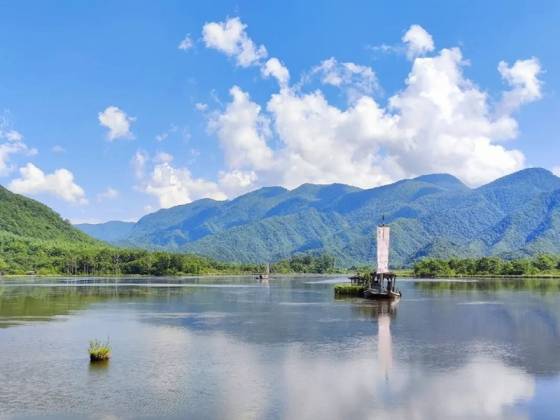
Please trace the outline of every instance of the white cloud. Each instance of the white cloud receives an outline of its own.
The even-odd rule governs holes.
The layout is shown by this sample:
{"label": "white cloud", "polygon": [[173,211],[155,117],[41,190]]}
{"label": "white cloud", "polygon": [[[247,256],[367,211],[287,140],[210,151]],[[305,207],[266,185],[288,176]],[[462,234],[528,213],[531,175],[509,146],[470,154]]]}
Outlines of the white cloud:
{"label": "white cloud", "polygon": [[145,173],[145,168],[149,158],[148,154],[142,150],[137,150],[131,160],[131,164],[133,168],[135,176],[138,178],[142,178]]}
{"label": "white cloud", "polygon": [[136,120],[135,118],[127,116],[127,114],[116,106],[110,106],[98,114],[98,119],[101,125],[109,129],[106,137],[111,141],[118,139],[130,139],[135,138],[130,130],[131,123]]}
{"label": "white cloud", "polygon": [[443,49],[436,57],[416,58],[406,82],[406,88],[390,99],[390,108],[398,118],[399,140],[388,145],[386,150],[392,158],[395,164],[406,174],[420,174],[432,172],[448,172],[458,176],[471,185],[477,185],[522,168],[524,164],[524,156],[520,151],[507,149],[495,142],[516,137],[516,122],[508,115],[492,118],[487,94],[476,87],[473,82],[465,78],[462,71],[464,63],[460,49]]}
{"label": "white cloud", "polygon": [[378,45],[368,45],[367,44],[366,49],[376,53],[380,52],[384,54],[397,53],[399,53],[403,51],[403,46],[399,44],[400,45],[391,45],[383,43],[384,44]]}
{"label": "white cloud", "polygon": [[423,55],[434,50],[435,48],[432,36],[423,28],[419,25],[413,24],[409,28],[402,38],[402,40],[405,44],[407,48],[406,53],[407,57],[410,59]]}
{"label": "white cloud", "polygon": [[499,107],[499,112],[507,114],[516,110],[522,105],[542,98],[541,88],[542,84],[538,77],[541,72],[541,68],[538,59],[534,58],[523,60],[517,60],[510,68],[506,62],[501,61],[498,66],[498,70],[502,77],[512,88],[503,94],[502,101]]}
{"label": "white cloud", "polygon": [[203,112],[207,110],[208,109],[208,105],[205,103],[200,103],[200,102],[195,104],[195,109],[201,112]]}
{"label": "white cloud", "polygon": [[170,153],[160,152],[151,157],[145,152],[140,150],[136,152],[131,161],[135,174],[139,181],[135,189],[156,197],[160,208],[166,208],[182,204],[186,204],[194,200],[207,197],[219,200],[227,198],[217,183],[202,179],[193,177],[189,169],[185,167],[176,167],[172,165],[173,157]]}
{"label": "white cloud", "polygon": [[272,77],[276,78],[281,87],[287,86],[289,81],[290,76],[288,70],[276,57],[272,57],[265,63],[261,70],[263,77]]}
{"label": "white cloud", "polygon": [[52,147],[51,151],[54,153],[61,154],[66,152],[66,149],[59,145],[56,145]]}
{"label": "white cloud", "polygon": [[391,178],[384,169],[384,163],[378,154],[379,148],[383,143],[395,137],[395,118],[387,114],[370,98],[364,96],[348,109],[344,111],[330,104],[319,90],[305,95],[286,90],[274,95],[268,103],[267,108],[274,123],[275,133],[283,144],[261,173],[257,172],[260,177],[291,188],[305,182],[322,183],[345,182],[361,186],[377,185],[388,182]]}
{"label": "white cloud", "polygon": [[16,193],[29,195],[44,194],[52,195],[70,203],[83,204],[87,203],[84,190],[74,182],[74,178],[73,173],[63,168],[55,170],[52,174],[46,174],[36,166],[31,163],[19,169],[20,177],[13,180],[9,183],[8,188]]}
{"label": "white cloud", "polygon": [[97,194],[97,199],[99,202],[107,200],[115,199],[116,198],[120,195],[119,191],[111,187],[107,187],[107,189],[101,193]]}
{"label": "white cloud", "polygon": [[[505,112],[497,112],[498,107],[485,92],[464,76],[463,71],[466,62],[458,48],[442,49],[436,56],[414,58],[404,89],[390,98],[387,106],[381,106],[368,93],[375,89],[377,81],[372,69],[352,63],[340,63],[334,58],[325,61],[310,72],[322,76],[323,83],[336,86],[359,85],[354,78],[363,79],[365,88],[346,109],[330,104],[320,90],[307,93],[298,88],[285,88],[270,97],[265,110],[250,99],[249,94],[234,86],[231,90],[232,100],[223,111],[210,119],[209,127],[214,130],[224,151],[226,169],[221,172],[219,186],[229,195],[237,189],[277,184],[291,188],[305,182],[327,183],[340,182],[366,187],[376,186],[402,178],[437,172],[448,172],[475,186],[520,169],[524,166],[525,158],[520,151],[504,147],[500,142],[517,137],[517,123],[511,114],[512,106]],[[522,65],[501,66],[501,72],[512,86],[517,106],[540,97],[539,70],[532,59]],[[406,40],[416,55],[433,50],[433,41],[422,40],[421,33],[414,25]],[[268,143],[272,140],[277,144],[273,149]]]}
{"label": "white cloud", "polygon": [[241,169],[249,167],[255,169],[261,169],[268,166],[272,157],[272,152],[266,143],[266,138],[269,134],[268,120],[262,116],[260,106],[251,101],[248,94],[243,91],[239,87],[235,86],[229,90],[233,100],[226,108],[224,112],[211,121],[211,128],[216,130],[221,145],[225,153],[225,158],[230,169]]}
{"label": "white cloud", "polygon": [[164,162],[155,165],[150,175],[142,189],[147,193],[155,196],[158,200],[160,207],[166,208],[182,204],[185,204],[197,199],[207,197],[221,200],[226,198],[215,183],[201,179],[193,178],[190,172],[187,168],[175,168],[168,162]]}
{"label": "white cloud", "polygon": [[[375,72],[369,67],[329,58],[310,70],[307,77],[316,76],[325,84],[345,89],[352,98],[347,107],[331,104],[321,90],[305,91],[305,83],[289,88],[289,71],[278,59],[272,58],[263,64],[264,54],[255,54],[258,49],[245,33],[245,26],[237,17],[221,23],[207,23],[203,31],[206,45],[236,58],[239,65],[259,65],[264,77],[276,77],[281,88],[262,106],[252,100],[249,94],[237,86],[230,88],[231,101],[224,106],[218,101],[223,110],[208,113],[210,130],[215,132],[224,154],[225,167],[217,174],[217,181],[195,178],[187,168],[173,167],[169,159],[151,159],[152,168],[141,189],[158,197],[161,206],[165,207],[203,197],[231,197],[264,185],[280,185],[291,188],[306,182],[319,183],[347,183],[363,187],[382,185],[402,178],[437,172],[447,172],[457,176],[470,185],[476,186],[525,167],[525,157],[520,151],[503,146],[502,142],[517,137],[517,123],[511,113],[523,104],[541,98],[540,67],[536,59],[516,61],[512,67],[502,62],[497,69],[512,88],[503,93],[501,101],[495,101],[462,72],[466,62],[458,48],[444,49],[428,57],[422,56],[435,49],[430,35],[418,25],[412,25],[403,38],[412,64],[403,88],[389,99],[386,106],[379,103],[371,96],[379,87]],[[252,59],[239,62],[244,47],[252,52]],[[196,104],[196,108],[206,111],[208,107]],[[147,156],[140,159],[145,167]]]}
{"label": "white cloud", "polygon": [[10,162],[12,155],[16,155],[20,154],[30,156],[37,154],[37,150],[33,148],[29,148],[23,141],[23,135],[18,131],[11,128],[11,124],[8,117],[5,112],[4,114],[0,115],[0,176],[5,176],[12,172],[15,168]]}
{"label": "white cloud", "polygon": [[254,185],[258,178],[256,173],[252,171],[233,170],[228,172],[222,170],[219,174],[219,186],[224,195],[228,197],[234,197],[250,191],[253,189]]}
{"label": "white cloud", "polygon": [[18,142],[8,142],[6,143],[0,143],[0,176],[4,176],[10,173],[13,169],[13,167],[10,163],[10,156],[15,154],[22,153],[26,152],[28,150],[24,143]]}
{"label": "white cloud", "polygon": [[257,46],[248,36],[245,30],[247,27],[237,16],[226,20],[225,22],[210,22],[205,24],[202,31],[203,39],[206,47],[215,49],[235,58],[238,66],[245,67],[260,64],[263,59],[267,57],[267,50],[263,45]]}
{"label": "white cloud", "polygon": [[19,132],[15,130],[11,129],[1,134],[9,141],[14,142],[18,142],[23,140],[23,135]]}
{"label": "white cloud", "polygon": [[554,174],[559,177],[560,177],[560,165],[558,166],[556,166],[552,168],[552,170],[553,174]]}
{"label": "white cloud", "polygon": [[319,76],[323,84],[330,85],[346,89],[350,98],[354,100],[364,95],[371,95],[378,87],[377,78],[374,71],[369,67],[360,65],[350,62],[339,63],[334,57],[325,60],[311,70],[311,76],[315,75]]}
{"label": "white cloud", "polygon": [[178,46],[178,49],[185,51],[189,50],[190,49],[194,46],[194,44],[191,37],[190,38],[190,34],[189,34],[185,36],[185,37],[180,43]]}

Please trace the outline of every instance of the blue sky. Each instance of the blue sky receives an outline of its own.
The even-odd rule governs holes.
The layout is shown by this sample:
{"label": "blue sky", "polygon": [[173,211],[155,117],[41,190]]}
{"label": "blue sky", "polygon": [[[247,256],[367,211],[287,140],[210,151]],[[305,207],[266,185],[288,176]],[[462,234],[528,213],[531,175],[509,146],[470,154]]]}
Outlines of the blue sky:
{"label": "blue sky", "polygon": [[200,3],[131,1],[99,2],[0,1],[0,185],[41,200],[72,221],[130,220],[157,209],[205,197],[230,198],[264,185],[281,185],[291,188],[305,182],[341,182],[367,187],[431,172],[451,172],[473,187],[526,166],[540,166],[558,171],[560,160],[558,152],[560,65],[558,49],[560,10],[559,2],[451,2],[291,1],[277,2],[221,1]]}

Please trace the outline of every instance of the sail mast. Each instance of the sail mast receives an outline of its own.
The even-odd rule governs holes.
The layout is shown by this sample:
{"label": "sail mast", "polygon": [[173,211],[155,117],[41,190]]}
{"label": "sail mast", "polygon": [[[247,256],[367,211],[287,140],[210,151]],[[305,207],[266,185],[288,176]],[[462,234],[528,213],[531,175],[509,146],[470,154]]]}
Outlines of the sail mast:
{"label": "sail mast", "polygon": [[377,273],[381,274],[389,272],[389,250],[390,228],[384,224],[377,226]]}

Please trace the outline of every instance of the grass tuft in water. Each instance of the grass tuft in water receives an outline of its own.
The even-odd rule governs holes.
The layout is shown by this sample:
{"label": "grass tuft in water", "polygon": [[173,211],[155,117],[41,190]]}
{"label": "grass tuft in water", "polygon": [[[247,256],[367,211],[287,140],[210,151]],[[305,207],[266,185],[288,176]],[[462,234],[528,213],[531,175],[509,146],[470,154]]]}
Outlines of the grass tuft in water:
{"label": "grass tuft in water", "polygon": [[90,357],[90,361],[93,362],[101,361],[105,361],[109,359],[111,355],[111,347],[108,340],[104,343],[99,340],[91,340],[89,343],[89,347],[88,349]]}
{"label": "grass tuft in water", "polygon": [[357,285],[345,283],[335,284],[334,291],[335,297],[362,297],[365,290],[365,287],[361,285]]}

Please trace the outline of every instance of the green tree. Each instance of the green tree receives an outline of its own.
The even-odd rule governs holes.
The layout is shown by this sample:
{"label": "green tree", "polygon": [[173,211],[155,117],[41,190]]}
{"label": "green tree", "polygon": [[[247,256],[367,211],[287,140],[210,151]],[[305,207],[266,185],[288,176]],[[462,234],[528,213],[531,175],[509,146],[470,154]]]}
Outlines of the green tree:
{"label": "green tree", "polygon": [[553,269],[555,267],[556,263],[555,259],[551,256],[546,254],[542,254],[537,256],[535,260],[534,259],[533,264],[538,270],[543,271],[549,271]]}
{"label": "green tree", "polygon": [[1,256],[0,259],[0,274],[4,273],[8,269],[8,265]]}

